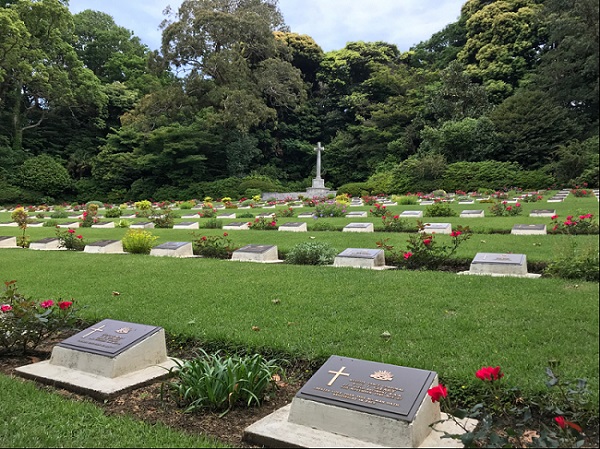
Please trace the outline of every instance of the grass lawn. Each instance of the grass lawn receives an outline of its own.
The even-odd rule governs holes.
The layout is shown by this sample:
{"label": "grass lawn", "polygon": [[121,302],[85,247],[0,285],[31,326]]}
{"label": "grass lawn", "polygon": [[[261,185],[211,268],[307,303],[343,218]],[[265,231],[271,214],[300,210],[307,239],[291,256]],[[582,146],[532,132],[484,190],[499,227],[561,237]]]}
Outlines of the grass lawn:
{"label": "grass lawn", "polygon": [[[465,276],[442,272],[376,271],[342,268],[242,263],[224,260],[159,258],[141,255],[101,255],[64,251],[0,250],[0,281],[18,280],[19,291],[38,300],[74,298],[84,319],[93,323],[105,318],[162,326],[175,341],[191,338],[204,342],[207,348],[241,349],[319,361],[333,354],[437,371],[452,392],[476,385],[475,370],[488,365],[501,365],[507,384],[521,388],[524,398],[539,398],[547,392],[545,371],[550,360],[558,360],[564,379],[588,378],[593,397],[594,413],[598,414],[599,363],[598,336],[598,284],[558,279],[530,279]],[[0,416],[0,440],[10,446],[61,446],[67,440],[69,446],[90,446],[95,438],[107,447],[131,442],[131,446],[148,446],[135,438],[153,430],[122,418],[113,424],[90,404],[72,404],[45,392],[31,393],[36,389],[19,381],[0,377],[3,407]],[[523,217],[470,219],[435,219],[463,224],[480,223],[481,229],[459,249],[458,257],[472,258],[477,252],[510,252],[526,254],[530,261],[548,262],[569,252],[573,245],[598,251],[598,236],[517,236],[485,233],[487,228],[509,229],[519,223],[550,223],[549,219],[530,219],[527,212]],[[269,231],[229,231],[235,244],[276,244],[282,252],[307,239],[329,242],[340,251],[349,247],[375,248],[375,241],[387,238],[401,249],[409,235],[390,233],[358,234],[335,231],[300,233]],[[56,439],[42,439],[35,428],[35,421],[49,423],[68,413],[72,406],[78,416],[89,416],[81,430],[83,443],[71,429],[55,424]],[[572,199],[573,203],[525,204],[528,209],[557,209],[557,213],[598,212],[596,199]],[[78,230],[88,241],[122,238],[126,229],[86,229]],[[191,241],[191,231],[166,229],[152,230],[162,241]],[[24,398],[22,404],[43,403],[40,411],[29,410],[30,406],[4,408],[6,390],[11,392],[8,401]],[[55,235],[53,228],[28,228],[27,233],[34,240]],[[207,443],[190,443],[184,435],[169,438],[169,446]],[[0,228],[0,235],[20,235],[18,228]],[[218,229],[198,230],[197,235],[218,235],[224,231]],[[327,219],[341,223],[366,219]],[[153,447],[162,445],[161,440],[147,439]],[[398,206],[398,210],[414,210],[415,206]],[[390,332],[390,340],[381,339],[382,332]],[[477,205],[460,208],[483,209]]]}

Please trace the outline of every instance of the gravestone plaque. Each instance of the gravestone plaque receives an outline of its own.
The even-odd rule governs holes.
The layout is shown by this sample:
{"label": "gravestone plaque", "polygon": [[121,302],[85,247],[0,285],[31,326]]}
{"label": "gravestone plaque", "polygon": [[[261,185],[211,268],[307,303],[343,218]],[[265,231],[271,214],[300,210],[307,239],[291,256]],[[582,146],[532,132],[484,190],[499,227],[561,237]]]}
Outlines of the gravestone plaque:
{"label": "gravestone plaque", "polygon": [[182,222],[174,224],[173,229],[199,229],[199,223],[197,222]]}
{"label": "gravestone plaque", "polygon": [[249,226],[248,222],[232,222],[227,224],[223,225],[222,229],[227,230],[248,230]]}
{"label": "gravestone plaque", "polygon": [[405,218],[419,218],[423,217],[423,211],[403,211],[400,215],[400,217]]}
{"label": "gravestone plaque", "polygon": [[351,212],[347,213],[345,217],[348,218],[364,218],[368,216],[368,213],[365,211],[358,211],[356,212]]}
{"label": "gravestone plaque", "polygon": [[424,229],[420,232],[432,233],[445,234],[451,234],[452,232],[452,228],[451,223],[428,223],[424,225]]}
{"label": "gravestone plaque", "polygon": [[548,203],[552,203],[563,202],[564,198],[560,197],[561,198],[553,197],[547,200]]}
{"label": "gravestone plaque", "polygon": [[100,355],[115,357],[140,341],[158,332],[162,328],[155,326],[150,326],[106,319],[60,342],[57,346]]}
{"label": "gravestone plaque", "polygon": [[514,225],[511,231],[511,234],[516,235],[547,235],[547,230],[546,225],[542,224],[518,224]]}
{"label": "gravestone plaque", "polygon": [[236,214],[234,213],[223,213],[225,214],[220,214],[215,218],[222,219],[234,219],[236,218]]}
{"label": "gravestone plaque", "polygon": [[483,218],[485,215],[483,210],[463,210],[460,215],[461,218]]}
{"label": "gravestone plaque", "polygon": [[314,214],[312,213],[302,213],[298,215],[298,218],[313,218],[314,216]]}
{"label": "gravestone plaque", "polygon": [[181,257],[193,257],[193,248],[191,242],[166,242],[151,249],[150,254],[152,256],[156,256]]}
{"label": "gravestone plaque", "polygon": [[272,213],[264,213],[256,215],[257,218],[272,218],[276,215]]}
{"label": "gravestone plaque", "polygon": [[0,236],[0,248],[16,248],[17,246],[16,241],[16,237],[10,236]]}
{"label": "gravestone plaque", "polygon": [[132,219],[136,218],[136,215],[134,214],[125,214],[120,216],[121,219]]}
{"label": "gravestone plaque", "polygon": [[30,243],[29,249],[34,250],[56,250],[67,249],[65,248],[60,248],[59,245],[60,242],[58,238],[49,237]]}
{"label": "gravestone plaque", "polygon": [[58,228],[64,228],[73,229],[81,227],[79,222],[70,222],[68,223],[62,223],[57,225]]}
{"label": "gravestone plaque", "polygon": [[53,348],[50,360],[34,363],[17,368],[16,372],[22,376],[100,398],[107,398],[146,384],[168,375],[171,367],[176,366],[176,362],[167,358],[164,330],[159,327],[106,319],[64,340]]}
{"label": "gravestone plaque", "polygon": [[155,228],[155,224],[152,222],[138,222],[130,225],[130,228],[133,229],[153,229]]}
{"label": "gravestone plaque", "polygon": [[384,250],[379,249],[348,248],[336,256],[334,260],[334,267],[343,267],[366,268],[372,269],[385,267],[385,261]]}
{"label": "gravestone plaque", "polygon": [[473,200],[462,200],[458,201],[458,204],[461,205],[465,205],[474,204],[475,201]]}
{"label": "gravestone plaque", "polygon": [[470,273],[475,274],[488,274],[511,275],[527,275],[527,268],[526,255],[522,254],[510,254],[488,253],[477,253],[470,266]]}
{"label": "gravestone plaque", "polygon": [[374,232],[374,228],[373,223],[350,223],[344,227],[342,231],[345,232],[365,232],[370,233]]}
{"label": "gravestone plaque", "polygon": [[18,223],[14,222],[0,222],[0,227],[18,227]]}
{"label": "gravestone plaque", "polygon": [[[427,391],[431,386],[436,376],[435,372],[424,370],[403,367],[337,356],[331,356],[324,364],[297,393],[296,397],[379,415],[409,422],[413,420],[418,408],[427,396]],[[291,413],[290,420],[294,422],[294,413]]]}
{"label": "gravestone plaque", "polygon": [[281,262],[278,258],[278,251],[277,246],[271,245],[259,245],[249,244],[233,252],[232,256],[232,260],[237,261],[259,262],[264,263],[272,263]]}
{"label": "gravestone plaque", "polygon": [[420,202],[420,204],[425,206],[428,205],[433,205],[434,203],[434,201],[426,200],[424,200]]}
{"label": "gravestone plaque", "polygon": [[105,222],[99,222],[95,224],[92,225],[92,228],[115,228],[115,223],[112,221],[109,221]]}
{"label": "gravestone plaque", "polygon": [[28,222],[28,227],[36,228],[39,227],[43,227],[44,223],[42,222],[30,222],[29,224]]}
{"label": "gravestone plaque", "polygon": [[182,216],[183,219],[200,218],[199,214],[197,213],[193,213],[195,214],[186,214]]}
{"label": "gravestone plaque", "polygon": [[287,222],[289,223],[284,223],[279,226],[278,229],[279,231],[296,232],[307,232],[307,224],[304,222]]}
{"label": "gravestone plaque", "polygon": [[123,248],[122,242],[118,240],[103,240],[90,243],[85,245],[84,252],[87,253],[110,254],[120,254],[124,253]]}
{"label": "gravestone plaque", "polygon": [[543,209],[539,210],[537,209],[531,211],[529,216],[532,217],[545,217],[550,218],[555,215],[556,215],[556,210],[550,209]]}

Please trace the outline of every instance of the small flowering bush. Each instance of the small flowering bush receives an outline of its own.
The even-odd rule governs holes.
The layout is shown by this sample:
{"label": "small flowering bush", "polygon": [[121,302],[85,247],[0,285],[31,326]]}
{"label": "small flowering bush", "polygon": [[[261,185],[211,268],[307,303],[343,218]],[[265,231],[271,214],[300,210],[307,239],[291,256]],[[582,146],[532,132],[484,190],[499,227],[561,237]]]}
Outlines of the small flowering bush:
{"label": "small flowering bush", "polygon": [[521,201],[527,203],[532,203],[537,202],[543,200],[543,196],[541,195],[529,195],[529,194],[521,197]]}
{"label": "small flowering bush", "polygon": [[76,319],[75,309],[73,305],[74,301],[56,301],[49,299],[39,302],[28,298],[17,291],[16,280],[4,282],[5,287],[0,299],[0,351],[5,352],[19,352],[24,353],[35,348],[43,341],[61,330],[71,328],[75,325]]}
{"label": "small flowering bush", "polygon": [[[393,246],[387,244],[387,239],[376,242],[377,246],[389,252],[390,263],[405,269],[420,269],[433,270],[437,269],[449,260],[457,250],[461,243],[469,239],[471,235],[469,227],[458,226],[456,230],[450,235],[450,243],[442,243],[436,235],[422,232],[410,236],[407,242],[408,244],[406,249],[400,252],[396,252]],[[420,232],[424,230],[424,223],[418,222],[417,226]]]}
{"label": "small flowering bush", "polygon": [[508,204],[507,201],[500,201],[502,202],[497,202],[492,205],[489,210],[493,216],[501,216],[505,217],[510,216],[517,216],[522,214],[522,205],[518,202],[514,204]]}
{"label": "small flowering bush", "polygon": [[351,200],[349,195],[347,194],[340,194],[335,197],[335,202],[338,203],[345,204],[343,205],[347,206],[350,204]]}
{"label": "small flowering bush", "polygon": [[590,189],[576,187],[569,192],[572,194],[576,197],[587,197],[592,195],[593,191]]}
{"label": "small flowering bush", "polygon": [[192,240],[194,254],[209,258],[226,259],[230,259],[233,252],[239,248],[234,245],[227,232],[224,232],[222,236],[205,236],[197,237],[195,232],[193,242]]}
{"label": "small flowering bush", "polygon": [[18,236],[17,241],[17,246],[24,248],[29,246],[30,240],[26,233],[27,227],[30,222],[27,211],[25,211],[23,207],[17,207],[11,214],[11,219],[16,222],[19,228],[23,231],[21,236]]}
{"label": "small flowering bush", "polygon": [[383,215],[381,218],[386,232],[406,232],[415,229],[410,225],[408,224],[406,220],[404,220],[398,215]]}
{"label": "small flowering bush", "polygon": [[146,218],[150,216],[152,212],[152,204],[150,201],[146,200],[141,200],[143,201],[136,202],[134,203],[135,207],[135,208],[139,211],[135,214],[140,217]]}
{"label": "small flowering bush", "polygon": [[365,205],[373,206],[377,201],[379,199],[375,196],[372,196],[366,195],[361,197]]}
{"label": "small flowering bush", "polygon": [[552,222],[551,224],[550,233],[559,234],[597,234],[599,231],[598,223],[594,220],[594,214],[589,213],[576,216],[572,215],[567,216],[564,220],[560,220],[559,214],[551,217]]}
{"label": "small flowering bush", "polygon": [[346,205],[341,203],[333,202],[324,202],[316,205],[314,215],[318,218],[343,217],[346,213]]}
{"label": "small flowering bush", "polygon": [[550,262],[544,270],[544,275],[551,277],[570,279],[579,279],[591,282],[600,282],[600,259],[598,250],[591,247],[578,248],[576,240],[572,240],[570,249],[560,254],[558,258]]}
{"label": "small flowering bush", "polygon": [[198,215],[202,218],[211,218],[216,217],[217,213],[217,209],[210,207],[212,208],[203,208],[201,212],[198,212]]}
{"label": "small flowering bush", "polygon": [[175,214],[170,208],[165,208],[150,218],[153,223],[154,223],[156,228],[173,228],[175,222],[175,218],[176,218]]}
{"label": "small flowering bush", "polygon": [[282,217],[290,218],[295,216],[295,212],[293,208],[292,207],[288,207],[286,208],[280,209],[276,211],[277,216]]}
{"label": "small flowering bush", "polygon": [[[555,387],[560,390],[560,407],[550,398],[550,404],[540,410],[543,420],[539,431],[531,431],[534,425],[532,411],[522,398],[517,396],[519,388],[508,388],[503,385],[504,374],[499,366],[485,366],[476,371],[475,376],[483,382],[478,394],[480,401],[468,410],[457,407],[452,403],[449,389],[442,384],[430,388],[427,393],[433,403],[440,403],[441,409],[449,414],[447,419],[436,422],[431,425],[434,429],[439,422],[452,421],[463,432],[459,434],[451,434],[445,431],[443,438],[459,439],[465,447],[581,447],[585,442],[583,428],[574,421],[585,418],[578,411],[590,404],[586,380],[578,379],[576,384],[563,381],[552,368],[547,368],[546,373],[549,379],[546,385],[551,388]],[[463,418],[479,419],[479,425],[473,429],[468,429]],[[514,428],[506,428],[506,421],[518,421]]]}
{"label": "small flowering bush", "polygon": [[75,229],[68,229],[64,231],[57,227],[56,235],[59,240],[59,247],[74,251],[83,251],[85,247],[85,243],[82,235],[76,233]]}
{"label": "small flowering bush", "polygon": [[272,218],[266,217],[256,217],[254,221],[249,223],[249,228],[255,230],[277,230],[277,217]]}
{"label": "small flowering bush", "polygon": [[152,247],[158,238],[158,236],[154,236],[151,232],[141,229],[129,229],[123,238],[122,243],[124,251],[134,254],[150,254]]}
{"label": "small flowering bush", "polygon": [[372,215],[373,216],[378,217],[382,217],[388,214],[388,210],[387,210],[386,206],[379,203],[375,203],[374,205],[375,206],[368,210]]}
{"label": "small flowering bush", "polygon": [[82,218],[80,226],[83,227],[90,227],[98,222],[97,214],[98,210],[98,206],[92,203],[88,205],[87,210],[82,213]]}
{"label": "small flowering bush", "polygon": [[339,252],[329,244],[324,242],[302,242],[293,247],[286,255],[285,262],[290,264],[305,265],[331,265]]}
{"label": "small flowering bush", "polygon": [[117,218],[121,217],[122,213],[121,209],[117,207],[112,207],[114,208],[107,209],[104,214],[106,218]]}

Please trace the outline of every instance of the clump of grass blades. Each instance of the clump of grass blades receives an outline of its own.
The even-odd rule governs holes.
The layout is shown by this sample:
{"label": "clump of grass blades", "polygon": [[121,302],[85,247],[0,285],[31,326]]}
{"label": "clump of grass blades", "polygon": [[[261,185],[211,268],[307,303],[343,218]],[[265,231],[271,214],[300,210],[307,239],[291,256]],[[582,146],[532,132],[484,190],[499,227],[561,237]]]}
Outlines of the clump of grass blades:
{"label": "clump of grass blades", "polygon": [[242,405],[249,407],[253,404],[260,406],[265,396],[276,388],[275,377],[283,374],[283,368],[279,365],[277,360],[267,360],[258,353],[251,356],[225,356],[218,352],[210,355],[201,349],[201,354],[194,359],[180,362],[170,370],[176,375],[176,379],[166,384],[169,393],[182,407],[186,407],[185,412],[189,413],[204,409],[223,410],[222,416],[236,406]]}

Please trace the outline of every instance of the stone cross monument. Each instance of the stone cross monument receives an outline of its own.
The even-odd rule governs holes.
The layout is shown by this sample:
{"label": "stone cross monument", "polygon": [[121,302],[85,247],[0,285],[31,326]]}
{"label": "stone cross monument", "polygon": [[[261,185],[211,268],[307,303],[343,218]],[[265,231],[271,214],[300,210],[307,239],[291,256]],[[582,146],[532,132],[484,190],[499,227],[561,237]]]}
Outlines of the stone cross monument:
{"label": "stone cross monument", "polygon": [[317,154],[316,177],[312,181],[312,189],[325,189],[324,181],[321,176],[321,154],[324,149],[319,142],[315,150]]}

